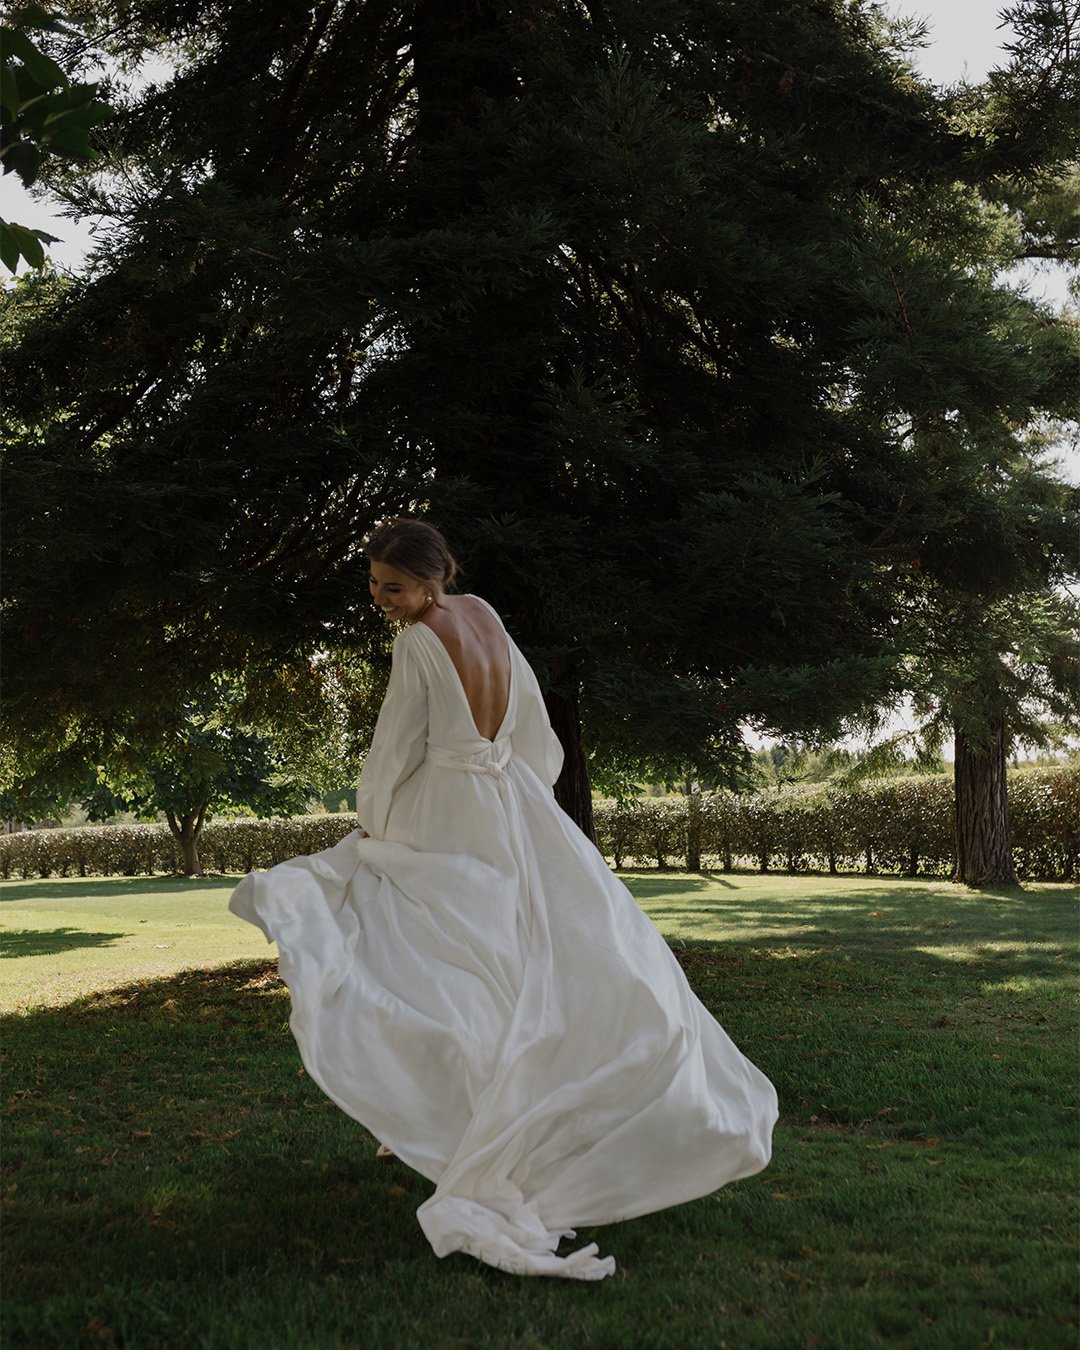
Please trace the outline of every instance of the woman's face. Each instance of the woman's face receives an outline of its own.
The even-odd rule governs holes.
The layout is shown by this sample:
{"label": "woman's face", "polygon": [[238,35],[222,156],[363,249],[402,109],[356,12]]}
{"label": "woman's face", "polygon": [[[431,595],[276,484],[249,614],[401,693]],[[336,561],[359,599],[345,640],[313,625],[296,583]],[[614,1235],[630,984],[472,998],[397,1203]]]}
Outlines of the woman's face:
{"label": "woman's face", "polygon": [[381,609],[388,619],[408,623],[414,622],[432,604],[432,593],[426,584],[387,564],[371,560],[369,564],[369,587],[374,603]]}

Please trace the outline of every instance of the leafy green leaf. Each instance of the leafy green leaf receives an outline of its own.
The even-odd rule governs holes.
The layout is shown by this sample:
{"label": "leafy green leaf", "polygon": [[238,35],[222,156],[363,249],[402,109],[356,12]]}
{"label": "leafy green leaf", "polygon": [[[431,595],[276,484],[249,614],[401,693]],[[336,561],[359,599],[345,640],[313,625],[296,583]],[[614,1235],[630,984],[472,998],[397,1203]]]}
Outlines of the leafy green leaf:
{"label": "leafy green leaf", "polygon": [[18,81],[14,70],[6,64],[0,68],[0,103],[13,119],[18,115],[21,101]]}
{"label": "leafy green leaf", "polygon": [[10,227],[5,223],[0,222],[0,261],[13,275],[16,271],[20,255],[20,248]]}
{"label": "leafy green leaf", "polygon": [[59,65],[39,50],[26,34],[9,27],[0,27],[0,41],[7,49],[8,55],[13,55],[22,61],[32,77],[47,88],[68,87],[69,80]]}
{"label": "leafy green leaf", "polygon": [[97,158],[97,154],[90,146],[86,130],[79,126],[62,126],[54,133],[47,133],[46,140],[50,149],[82,160],[89,160]]}
{"label": "leafy green leaf", "polygon": [[7,229],[13,238],[19,251],[31,267],[39,268],[44,264],[45,256],[43,246],[35,231],[27,227],[16,224],[8,224]]}
{"label": "leafy green leaf", "polygon": [[54,32],[72,32],[70,28],[35,2],[21,7],[8,14],[11,25],[21,30],[36,29]]}
{"label": "leafy green leaf", "polygon": [[38,176],[41,156],[37,147],[31,141],[19,141],[4,147],[0,154],[4,172],[16,172],[25,186],[30,187]]}

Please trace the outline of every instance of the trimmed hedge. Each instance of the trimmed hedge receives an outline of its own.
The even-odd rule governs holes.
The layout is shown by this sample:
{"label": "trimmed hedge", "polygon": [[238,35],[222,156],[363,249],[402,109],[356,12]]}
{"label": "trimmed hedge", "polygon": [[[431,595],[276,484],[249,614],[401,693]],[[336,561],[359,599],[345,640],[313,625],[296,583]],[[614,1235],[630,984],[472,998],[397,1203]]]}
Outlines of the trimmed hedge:
{"label": "trimmed hedge", "polygon": [[[794,786],[746,796],[720,791],[688,798],[644,799],[631,806],[597,804],[594,814],[598,845],[615,866],[754,868],[758,870],[886,873],[946,876],[953,870],[953,790],[950,776],[938,775],[874,782],[852,789]],[[180,871],[180,854],[167,826],[148,824],[25,831],[0,837],[0,876],[19,877],[142,875]],[[1070,880],[1080,875],[1080,769],[1056,768],[1015,772],[1008,783],[1014,859],[1019,876],[1035,880]],[[207,871],[240,874],[333,846],[356,826],[354,814],[212,821],[204,827],[199,843],[200,860]]]}
{"label": "trimmed hedge", "polygon": [[[954,866],[953,833],[954,796],[951,775],[937,775],[878,781],[847,790],[824,785],[787,787],[745,796],[721,791],[690,798],[648,799],[632,806],[598,805],[594,812],[599,847],[616,865],[712,866],[727,870],[750,867],[759,870],[889,873],[907,875],[950,875]],[[1080,874],[1080,769],[1024,770],[1009,776],[1010,812],[1014,860],[1019,876],[1041,880],[1070,880]]]}
{"label": "trimmed hedge", "polygon": [[[182,866],[180,852],[167,824],[140,824],[36,830],[0,836],[0,876],[9,877],[92,876],[133,876],[180,872]],[[198,841],[199,859],[205,870],[223,873],[246,873],[255,869],[265,869],[289,858],[330,848],[357,826],[354,813],[335,815],[307,815],[284,819],[230,819],[207,822]]]}

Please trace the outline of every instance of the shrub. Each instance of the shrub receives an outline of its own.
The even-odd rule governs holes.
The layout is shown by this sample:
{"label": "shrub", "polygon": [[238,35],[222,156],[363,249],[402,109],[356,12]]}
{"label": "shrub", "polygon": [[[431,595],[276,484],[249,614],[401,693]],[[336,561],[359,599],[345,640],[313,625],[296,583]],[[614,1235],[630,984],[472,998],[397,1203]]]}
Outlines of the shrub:
{"label": "shrub", "polygon": [[[909,875],[948,875],[953,869],[953,788],[948,774],[873,782],[852,788],[794,786],[742,796],[721,790],[694,798],[646,798],[631,806],[600,802],[593,811],[599,848],[615,865],[702,866],[708,860],[728,871],[739,865],[768,869],[887,872]],[[30,830],[0,837],[0,874],[4,877],[144,875],[180,871],[180,855],[169,829],[161,824]],[[1080,873],[1080,768],[1049,768],[1012,773],[1009,788],[1014,859],[1019,876],[1039,880],[1072,880]],[[353,813],[268,819],[217,820],[205,825],[198,845],[204,866],[215,872],[241,874],[333,846],[357,826]]]}
{"label": "shrub", "polygon": [[1023,771],[1011,776],[1009,782],[1010,822],[1015,866],[1019,876],[1040,879],[1075,880],[1080,873],[1080,770],[1047,768]]}
{"label": "shrub", "polygon": [[[161,823],[26,831],[0,837],[0,876],[13,877],[148,875],[181,871],[180,853],[169,828]],[[205,868],[224,873],[241,873],[270,867],[286,859],[331,847],[357,826],[354,813],[337,815],[299,816],[290,818],[217,820],[206,824],[199,839],[199,854]]]}

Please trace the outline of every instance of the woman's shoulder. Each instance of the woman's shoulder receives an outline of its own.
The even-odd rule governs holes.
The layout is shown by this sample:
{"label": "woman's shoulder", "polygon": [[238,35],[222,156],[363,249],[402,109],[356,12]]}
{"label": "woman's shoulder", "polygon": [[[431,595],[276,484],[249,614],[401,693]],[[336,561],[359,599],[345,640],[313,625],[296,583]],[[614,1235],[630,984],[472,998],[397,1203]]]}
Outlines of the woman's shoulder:
{"label": "woman's shoulder", "polygon": [[465,601],[474,601],[481,605],[501,623],[503,618],[494,605],[489,605],[483,595],[474,595],[471,590],[467,595],[463,595],[459,598]]}
{"label": "woman's shoulder", "polygon": [[443,601],[444,605],[448,604],[452,607],[463,608],[467,610],[475,607],[479,607],[498,622],[502,627],[502,618],[491,604],[475,593],[465,593],[460,595],[444,596]]}

